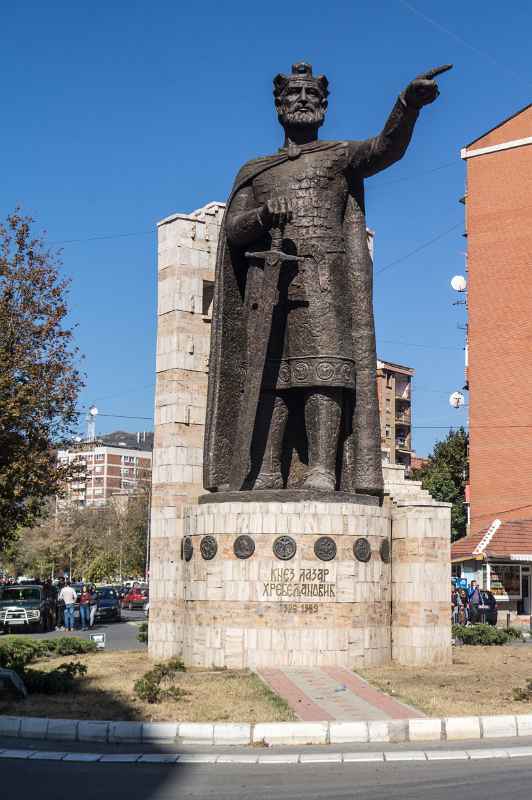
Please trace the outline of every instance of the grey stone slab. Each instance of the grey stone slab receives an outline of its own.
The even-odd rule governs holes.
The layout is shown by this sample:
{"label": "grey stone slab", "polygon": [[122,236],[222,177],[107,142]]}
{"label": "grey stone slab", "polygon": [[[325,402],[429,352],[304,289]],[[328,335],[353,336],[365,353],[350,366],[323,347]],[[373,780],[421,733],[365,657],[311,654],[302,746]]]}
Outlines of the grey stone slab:
{"label": "grey stone slab", "polygon": [[281,503],[311,501],[327,503],[346,503],[373,506],[380,506],[379,498],[369,495],[340,492],[323,492],[311,490],[285,489],[282,490],[240,491],[216,492],[200,495],[197,502],[201,505],[211,503],[236,502],[240,503],[275,502]]}

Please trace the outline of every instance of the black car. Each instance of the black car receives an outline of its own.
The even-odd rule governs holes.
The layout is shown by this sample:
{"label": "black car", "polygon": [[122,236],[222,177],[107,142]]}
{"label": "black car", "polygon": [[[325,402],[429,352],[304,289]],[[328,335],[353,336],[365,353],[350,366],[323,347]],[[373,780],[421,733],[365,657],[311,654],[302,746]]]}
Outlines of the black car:
{"label": "black car", "polygon": [[486,623],[495,626],[497,622],[498,615],[497,604],[495,597],[491,591],[484,590],[480,590],[481,601],[482,601],[478,608],[479,619],[476,621]]}
{"label": "black car", "polygon": [[0,591],[0,628],[7,632],[19,630],[37,630],[43,632],[54,629],[56,621],[56,605],[55,594],[39,584],[32,585],[15,585],[3,587]]}
{"label": "black car", "polygon": [[97,604],[96,619],[103,621],[108,620],[119,621],[121,618],[120,597],[115,587],[111,586],[104,586],[97,589]]}

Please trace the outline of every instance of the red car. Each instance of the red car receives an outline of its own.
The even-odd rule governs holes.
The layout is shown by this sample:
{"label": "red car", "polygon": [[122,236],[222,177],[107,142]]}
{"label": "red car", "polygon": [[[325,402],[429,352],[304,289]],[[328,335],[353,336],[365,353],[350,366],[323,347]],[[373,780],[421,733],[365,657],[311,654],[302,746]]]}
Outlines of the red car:
{"label": "red car", "polygon": [[148,599],[148,590],[137,586],[133,586],[122,599],[122,607],[131,610],[135,607],[143,607]]}

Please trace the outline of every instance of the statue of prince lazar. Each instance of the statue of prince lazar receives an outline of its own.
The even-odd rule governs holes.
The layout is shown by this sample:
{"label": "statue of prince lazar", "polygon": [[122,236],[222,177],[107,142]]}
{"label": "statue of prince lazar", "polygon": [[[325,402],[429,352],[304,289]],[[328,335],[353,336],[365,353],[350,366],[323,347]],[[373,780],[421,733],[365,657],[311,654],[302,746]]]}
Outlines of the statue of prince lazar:
{"label": "statue of prince lazar", "polygon": [[[204,486],[212,492],[300,489],[319,495],[338,491],[383,497],[372,287],[372,263],[367,242],[364,200],[364,180],[391,165],[404,155],[421,108],[434,101],[439,93],[434,78],[451,65],[431,70],[412,81],[400,95],[380,135],[366,140],[324,141],[317,138],[327,110],[328,82],[324,75],[314,76],[310,64],[296,63],[290,75],[278,74],[274,80],[275,107],[286,137],[277,154],[249,161],[240,169],[227,204],[219,240],[215,280],[204,455]],[[302,470],[296,471],[294,452]]]}

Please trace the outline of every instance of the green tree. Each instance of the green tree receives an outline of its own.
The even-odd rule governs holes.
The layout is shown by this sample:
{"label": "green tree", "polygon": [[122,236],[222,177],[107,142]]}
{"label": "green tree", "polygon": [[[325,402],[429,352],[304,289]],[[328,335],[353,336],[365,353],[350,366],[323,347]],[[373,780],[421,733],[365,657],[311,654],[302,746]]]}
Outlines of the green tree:
{"label": "green tree", "polygon": [[78,353],[73,344],[73,331],[65,325],[69,281],[61,277],[59,255],[46,248],[44,239],[32,232],[33,220],[16,209],[0,227],[0,552],[16,538],[19,527],[31,525],[45,513],[47,499],[60,491],[66,473],[56,463],[54,444],[71,435],[77,424],[76,402],[83,381],[76,365]]}
{"label": "green tree", "polygon": [[413,478],[422,481],[423,488],[427,489],[436,500],[452,503],[451,520],[451,539],[455,540],[465,535],[466,531],[467,517],[465,505],[465,487],[467,482],[468,466],[468,435],[464,428],[460,427],[455,431],[451,430],[446,438],[435,445],[426,465],[414,471]]}

